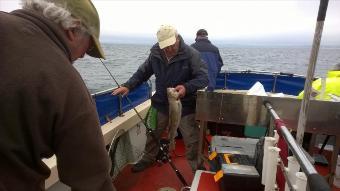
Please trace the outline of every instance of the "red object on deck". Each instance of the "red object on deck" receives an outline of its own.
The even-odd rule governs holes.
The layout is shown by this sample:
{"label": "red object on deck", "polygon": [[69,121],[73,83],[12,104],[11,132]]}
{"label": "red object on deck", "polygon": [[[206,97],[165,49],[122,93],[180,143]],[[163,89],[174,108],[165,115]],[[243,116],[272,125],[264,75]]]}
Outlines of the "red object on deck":
{"label": "red object on deck", "polygon": [[[287,161],[288,153],[288,146],[283,137],[282,136],[280,129],[283,127],[281,126],[285,126],[284,122],[280,119],[276,119],[274,120],[277,131],[279,135],[279,138],[277,146],[281,150],[279,154],[284,166],[287,166],[288,164],[288,159]],[[277,174],[276,179],[279,190],[284,190],[285,188],[285,179],[282,171],[279,165],[277,168]]]}
{"label": "red object on deck", "polygon": [[214,174],[206,173],[203,172],[200,179],[197,191],[220,191],[220,189],[218,183],[215,182],[214,178]]}
{"label": "red object on deck", "polygon": [[287,161],[288,153],[288,146],[283,137],[282,136],[280,129],[283,127],[281,126],[285,126],[284,122],[280,119],[275,119],[275,125],[278,130],[279,131],[277,131],[280,137],[279,136],[278,144],[278,148],[282,149],[281,150],[279,154],[280,154],[281,159],[286,167],[288,164],[288,159]]}

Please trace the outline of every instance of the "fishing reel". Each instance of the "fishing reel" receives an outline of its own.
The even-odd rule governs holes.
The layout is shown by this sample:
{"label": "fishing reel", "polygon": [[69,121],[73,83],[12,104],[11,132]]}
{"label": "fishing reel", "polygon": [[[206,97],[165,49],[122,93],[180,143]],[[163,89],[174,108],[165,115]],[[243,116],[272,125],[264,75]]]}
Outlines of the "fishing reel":
{"label": "fishing reel", "polygon": [[156,157],[156,161],[160,163],[167,163],[170,157],[169,152],[169,145],[170,141],[167,139],[164,138],[160,139],[159,143],[160,145],[158,153]]}

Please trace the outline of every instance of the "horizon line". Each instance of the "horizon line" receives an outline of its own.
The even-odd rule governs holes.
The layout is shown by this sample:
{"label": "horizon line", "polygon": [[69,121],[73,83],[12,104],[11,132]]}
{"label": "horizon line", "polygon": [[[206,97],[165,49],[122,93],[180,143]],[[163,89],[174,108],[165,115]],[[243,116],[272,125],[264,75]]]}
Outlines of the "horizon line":
{"label": "horizon line", "polygon": [[[246,42],[237,43],[231,42],[233,43],[222,41],[214,41],[213,44],[218,46],[225,47],[229,47],[233,46],[238,47],[285,47],[312,47],[312,44],[306,43],[283,43],[265,42],[259,43],[261,42],[250,42],[246,43]],[[143,41],[137,42],[134,40],[130,40],[126,41],[122,40],[102,40],[104,41],[100,41],[104,44],[111,44],[132,45],[146,45],[151,46],[155,44],[157,42],[151,41]],[[333,44],[329,43],[325,43],[320,45],[320,47],[329,47],[340,48],[340,44],[337,43]],[[195,41],[185,41],[187,45],[189,45]]]}
{"label": "horizon line", "polygon": [[[295,37],[293,38],[290,36],[279,38],[275,37],[271,37],[265,38],[267,37],[253,38],[248,37],[226,38],[208,38],[213,44],[222,45],[231,45],[242,46],[246,45],[253,46],[312,46],[313,40],[312,38],[297,38]],[[156,37],[150,36],[144,36],[114,35],[103,35],[99,38],[101,42],[111,44],[144,44],[146,45],[155,44],[157,40]],[[334,38],[328,38],[326,35],[321,41],[321,46],[340,46],[340,39]],[[183,36],[184,41],[188,44],[195,43],[195,39],[192,37],[187,37]]]}

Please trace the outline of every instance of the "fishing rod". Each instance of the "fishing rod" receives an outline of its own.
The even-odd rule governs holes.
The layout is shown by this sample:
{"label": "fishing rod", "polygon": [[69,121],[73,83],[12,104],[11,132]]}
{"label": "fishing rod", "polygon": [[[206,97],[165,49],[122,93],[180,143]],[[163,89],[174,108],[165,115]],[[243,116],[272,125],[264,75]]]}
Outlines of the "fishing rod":
{"label": "fishing rod", "polygon": [[[147,133],[151,135],[152,138],[158,142],[159,146],[159,148],[162,152],[163,156],[160,158],[165,159],[161,161],[167,161],[175,172],[177,176],[181,182],[184,186],[185,190],[186,189],[190,188],[183,176],[173,163],[167,151],[166,145],[167,145],[166,143],[162,143],[162,144],[158,141],[154,133],[148,125],[144,120],[132,103],[132,101],[128,98],[127,94],[126,96],[124,96],[132,107],[143,124],[146,128],[147,129]],[[114,77],[110,71],[101,59],[99,58],[100,61],[103,65],[114,81],[118,87],[118,88],[121,87],[121,86]]]}
{"label": "fishing rod", "polygon": [[312,81],[314,77],[315,68],[317,60],[320,45],[323,27],[326,15],[329,0],[320,0],[320,3],[318,13],[317,21],[315,31],[312,48],[308,67],[306,79],[304,87],[304,96],[302,101],[301,104],[299,115],[297,131],[296,136],[296,140],[298,144],[302,145],[304,133],[305,132],[306,124],[308,114],[312,85]]}
{"label": "fishing rod", "polygon": [[[133,105],[131,100],[127,97],[129,96],[124,96],[132,107],[133,107],[133,109],[136,113],[139,118],[146,127],[149,128],[146,123],[145,123],[143,119],[139,113]],[[114,81],[118,87],[118,88],[121,87],[121,86],[114,77],[110,71],[106,66],[103,61],[99,58],[99,59],[103,65],[110,75],[111,77]]]}

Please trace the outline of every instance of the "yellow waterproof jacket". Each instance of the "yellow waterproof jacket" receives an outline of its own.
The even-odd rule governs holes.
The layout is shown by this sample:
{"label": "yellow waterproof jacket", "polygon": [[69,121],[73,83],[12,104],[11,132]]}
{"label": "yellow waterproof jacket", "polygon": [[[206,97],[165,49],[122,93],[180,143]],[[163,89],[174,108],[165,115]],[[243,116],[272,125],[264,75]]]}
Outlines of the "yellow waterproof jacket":
{"label": "yellow waterproof jacket", "polygon": [[[332,94],[340,97],[340,71],[329,71],[327,75],[327,77],[325,83],[324,93],[322,95],[322,82],[321,78],[320,78],[316,80],[312,83],[313,92],[316,92],[316,96],[314,98],[318,100],[331,100],[331,98],[329,94]],[[299,99],[302,99],[304,95],[304,94],[303,90],[298,96]]]}

